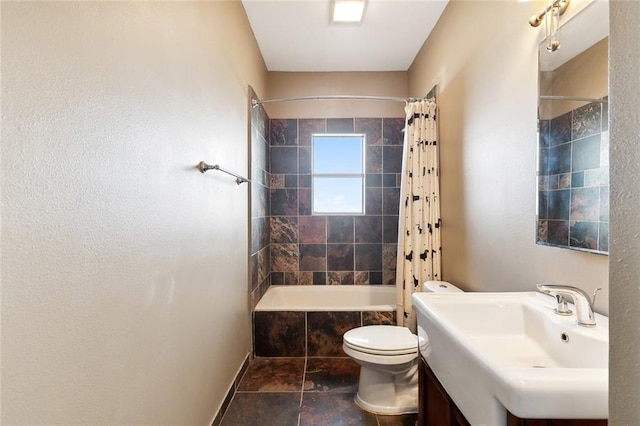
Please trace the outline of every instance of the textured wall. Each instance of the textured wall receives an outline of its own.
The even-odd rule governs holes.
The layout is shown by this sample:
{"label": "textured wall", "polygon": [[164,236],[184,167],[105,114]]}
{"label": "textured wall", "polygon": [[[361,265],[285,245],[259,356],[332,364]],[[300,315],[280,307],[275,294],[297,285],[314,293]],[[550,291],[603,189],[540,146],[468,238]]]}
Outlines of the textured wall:
{"label": "textured wall", "polygon": [[615,426],[640,424],[640,356],[640,262],[637,257],[640,252],[638,210],[640,206],[640,133],[639,125],[640,103],[640,57],[630,52],[637,52],[637,44],[640,34],[637,19],[640,14],[640,1],[611,1],[610,71],[611,157],[611,213],[610,274],[611,288],[610,311],[610,425]]}
{"label": "textured wall", "polygon": [[537,41],[540,29],[534,29],[527,25],[527,18],[539,9],[540,3],[452,1],[448,6],[409,70],[409,94],[424,93],[437,83],[440,118],[442,215],[443,278],[467,290],[496,291],[534,290],[536,282],[552,282],[578,286],[590,292],[597,287],[604,287],[596,306],[600,312],[608,312],[608,257],[536,245],[536,193]]}
{"label": "textured wall", "polygon": [[[407,92],[408,76],[407,72],[268,72],[268,98],[279,98],[303,96],[342,95],[403,97],[408,96]],[[267,110],[271,118],[317,118],[321,117],[332,118],[359,117],[404,117],[403,102],[344,101],[306,101],[304,102],[276,103],[267,105]],[[425,92],[417,96],[424,96]]]}
{"label": "textured wall", "polygon": [[239,1],[189,3],[29,2],[2,3],[2,404],[2,424],[210,424],[250,348],[250,321],[247,284],[248,242],[248,185],[237,186],[230,177],[212,171],[203,176],[193,166],[202,159],[245,174],[247,170],[248,83],[264,93],[266,71]]}

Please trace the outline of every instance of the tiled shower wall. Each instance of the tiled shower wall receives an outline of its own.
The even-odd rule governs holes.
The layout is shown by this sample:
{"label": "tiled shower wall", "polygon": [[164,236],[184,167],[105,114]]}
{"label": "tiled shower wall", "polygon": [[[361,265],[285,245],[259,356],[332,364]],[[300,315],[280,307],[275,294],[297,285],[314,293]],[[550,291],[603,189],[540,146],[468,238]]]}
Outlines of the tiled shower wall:
{"label": "tiled shower wall", "polygon": [[[250,152],[251,160],[251,243],[250,258],[251,306],[252,310],[270,285],[270,232],[269,209],[269,157],[268,134],[269,118],[263,107],[259,105],[251,110],[251,148]],[[251,99],[258,99],[255,93],[251,90]]]}
{"label": "tiled shower wall", "polygon": [[549,120],[540,120],[540,173],[538,185],[539,195],[538,228],[538,243],[601,252],[608,252],[609,192],[609,140],[607,103],[590,103]]}
{"label": "tiled shower wall", "polygon": [[[397,236],[402,159],[404,118],[346,118],[342,119],[270,119],[269,143],[270,151],[269,188],[270,199],[264,203],[269,209],[270,225],[263,226],[260,234],[254,238],[270,248],[270,284],[302,285],[395,284]],[[311,215],[311,141],[313,133],[365,133],[366,149],[365,169],[366,175],[366,215]]]}

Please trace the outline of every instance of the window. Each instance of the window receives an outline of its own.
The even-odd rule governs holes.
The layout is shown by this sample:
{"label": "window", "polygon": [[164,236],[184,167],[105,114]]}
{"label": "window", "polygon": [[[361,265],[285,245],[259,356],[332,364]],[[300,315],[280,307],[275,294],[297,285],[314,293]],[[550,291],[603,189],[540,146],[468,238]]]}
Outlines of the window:
{"label": "window", "polygon": [[312,135],[312,178],[313,214],[364,214],[364,135],[358,134],[352,134],[330,135]]}

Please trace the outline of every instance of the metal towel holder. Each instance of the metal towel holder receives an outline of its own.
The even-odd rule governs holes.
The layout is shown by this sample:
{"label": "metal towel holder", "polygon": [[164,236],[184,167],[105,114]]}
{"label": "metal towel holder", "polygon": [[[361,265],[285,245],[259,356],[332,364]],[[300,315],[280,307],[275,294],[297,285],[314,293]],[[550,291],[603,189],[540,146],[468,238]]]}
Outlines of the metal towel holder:
{"label": "metal towel holder", "polygon": [[208,164],[202,161],[196,166],[202,174],[209,170],[217,170],[232,176],[236,178],[236,184],[240,185],[241,184],[247,182],[252,182],[246,178],[235,173],[229,171],[222,168],[217,164],[213,165]]}

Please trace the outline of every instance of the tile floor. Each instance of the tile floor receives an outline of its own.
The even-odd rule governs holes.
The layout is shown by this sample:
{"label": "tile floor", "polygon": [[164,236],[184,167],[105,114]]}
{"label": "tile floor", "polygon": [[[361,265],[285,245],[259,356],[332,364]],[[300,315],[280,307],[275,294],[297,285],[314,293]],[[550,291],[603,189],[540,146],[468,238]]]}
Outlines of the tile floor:
{"label": "tile floor", "polygon": [[263,425],[268,426],[303,426],[307,425],[322,426],[352,425],[357,426],[415,426],[418,415],[387,416],[371,414],[358,408],[353,401],[357,388],[359,372],[359,366],[349,358],[256,358],[250,363],[222,420],[221,426]]}

